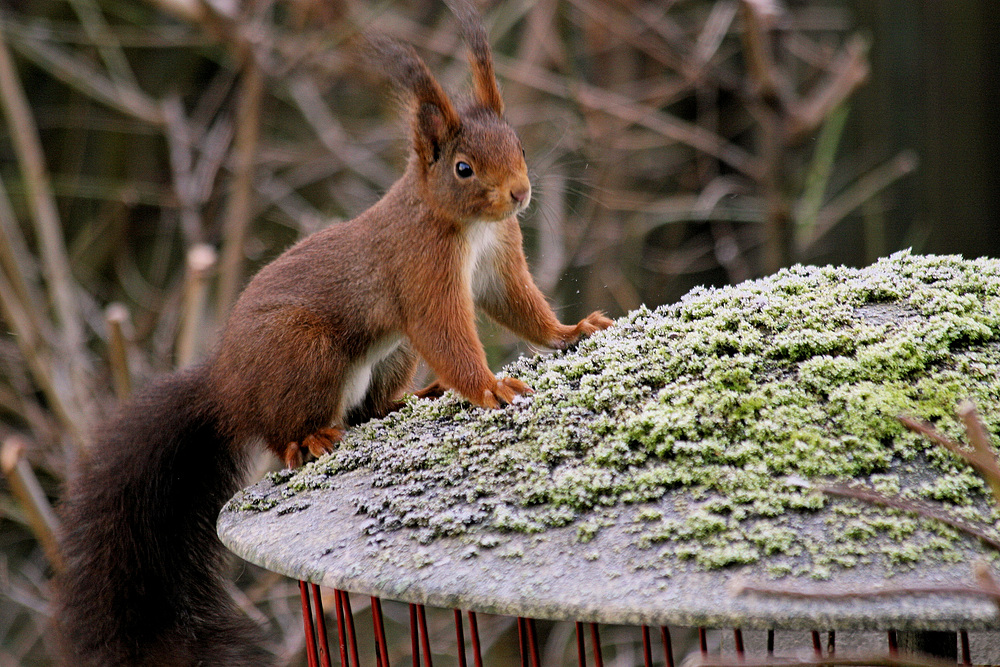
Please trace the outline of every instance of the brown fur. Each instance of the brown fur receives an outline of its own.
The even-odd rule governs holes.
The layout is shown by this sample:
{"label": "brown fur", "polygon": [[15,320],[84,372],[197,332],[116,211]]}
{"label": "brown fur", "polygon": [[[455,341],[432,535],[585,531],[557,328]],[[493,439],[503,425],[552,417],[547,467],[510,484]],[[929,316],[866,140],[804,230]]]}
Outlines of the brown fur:
{"label": "brown fur", "polygon": [[[431,397],[450,387],[476,405],[494,408],[531,389],[514,378],[497,379],[489,368],[475,325],[476,308],[535,344],[561,348],[612,323],[597,312],[573,326],[561,324],[532,280],[524,257],[517,217],[531,197],[521,142],[504,119],[485,31],[469,7],[457,9],[470,46],[476,101],[458,112],[412,48],[371,36],[366,47],[409,100],[413,151],[405,173],[379,202],[357,218],[312,234],[288,250],[254,276],[234,307],[215,354],[201,367],[163,380],[124,408],[120,418],[108,426],[70,486],[64,511],[69,528],[63,543],[70,566],[62,579],[60,625],[70,647],[68,664],[264,664],[248,624],[235,613],[219,582],[222,550],[213,530],[214,517],[240,481],[248,444],[261,440],[288,465],[300,464],[306,450],[317,456],[334,448],[347,426],[393,411],[411,382],[418,353],[434,369],[439,380],[419,394]],[[467,163],[473,174],[461,177],[455,165]]]}

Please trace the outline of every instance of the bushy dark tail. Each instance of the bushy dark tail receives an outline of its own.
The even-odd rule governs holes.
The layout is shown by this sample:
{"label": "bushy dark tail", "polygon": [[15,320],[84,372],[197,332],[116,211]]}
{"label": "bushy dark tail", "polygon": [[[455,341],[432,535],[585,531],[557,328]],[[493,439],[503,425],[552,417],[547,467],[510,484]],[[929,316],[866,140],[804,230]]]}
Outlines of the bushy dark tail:
{"label": "bushy dark tail", "polygon": [[245,476],[246,454],[220,433],[205,387],[207,371],[199,368],[165,377],[124,406],[119,416],[100,432],[87,460],[82,461],[70,482],[62,508],[65,572],[58,580],[58,623],[67,665],[122,666],[264,665],[270,662],[260,643],[260,631],[238,610],[223,586],[224,549],[215,533],[216,518],[224,502],[235,492]]}

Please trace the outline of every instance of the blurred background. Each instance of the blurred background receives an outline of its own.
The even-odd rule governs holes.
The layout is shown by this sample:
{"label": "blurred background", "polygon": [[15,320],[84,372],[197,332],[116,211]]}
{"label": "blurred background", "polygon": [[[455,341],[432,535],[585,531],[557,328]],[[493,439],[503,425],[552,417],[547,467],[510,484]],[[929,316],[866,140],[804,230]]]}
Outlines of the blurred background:
{"label": "blurred background", "polygon": [[[49,665],[49,578],[59,559],[51,537],[59,522],[52,513],[66,469],[85,446],[93,423],[150,376],[203,359],[241,286],[254,271],[303,235],[354,216],[375,202],[401,172],[406,157],[406,124],[384,87],[361,73],[343,43],[361,27],[371,26],[414,44],[449,92],[464,91],[468,72],[454,21],[440,0],[0,0],[0,434],[4,480],[0,482],[0,665]],[[695,285],[721,285],[759,277],[796,262],[863,265],[895,250],[1000,256],[1000,199],[997,195],[1000,3],[990,0],[508,0],[483,3],[510,122],[523,136],[535,191],[523,221],[526,249],[537,282],[566,322],[599,307],[615,317],[638,306],[671,303]],[[241,604],[266,626],[280,664],[303,664],[296,589],[279,577],[236,563]],[[494,367],[529,349],[485,321],[481,331]],[[510,619],[493,619],[483,627],[499,660],[510,643]],[[553,665],[572,637],[558,626],[543,629]],[[609,664],[632,665],[633,637],[605,656]]]}

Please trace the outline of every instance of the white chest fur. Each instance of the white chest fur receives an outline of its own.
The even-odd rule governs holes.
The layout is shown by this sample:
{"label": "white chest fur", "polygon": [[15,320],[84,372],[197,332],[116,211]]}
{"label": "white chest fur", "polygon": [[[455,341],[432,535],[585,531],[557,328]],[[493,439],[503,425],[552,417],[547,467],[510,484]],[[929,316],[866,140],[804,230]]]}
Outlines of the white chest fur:
{"label": "white chest fur", "polygon": [[368,350],[364,356],[350,365],[345,373],[342,397],[342,409],[346,411],[358,406],[362,403],[370,387],[374,366],[392,354],[400,344],[403,337],[399,334],[393,334],[375,342]]}
{"label": "white chest fur", "polygon": [[486,221],[478,221],[472,223],[466,228],[467,254],[465,258],[465,269],[467,280],[475,299],[492,288],[496,274],[494,259],[499,247],[500,241],[498,231],[498,223]]}

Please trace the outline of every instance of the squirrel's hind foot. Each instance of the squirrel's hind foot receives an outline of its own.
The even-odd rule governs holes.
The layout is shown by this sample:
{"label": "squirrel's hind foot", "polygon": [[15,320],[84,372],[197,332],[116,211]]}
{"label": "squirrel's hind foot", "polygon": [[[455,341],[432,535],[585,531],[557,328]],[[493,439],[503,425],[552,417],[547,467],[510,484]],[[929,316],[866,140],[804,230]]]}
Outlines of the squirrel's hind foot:
{"label": "squirrel's hind foot", "polygon": [[327,453],[333,452],[337,445],[342,439],[345,434],[345,430],[338,426],[321,429],[305,438],[301,442],[291,442],[287,444],[282,458],[287,468],[297,468],[303,464],[305,451],[309,452],[313,457],[318,458]]}
{"label": "squirrel's hind foot", "polygon": [[425,398],[436,399],[441,397],[449,389],[440,380],[436,380],[420,390],[413,391],[413,395],[418,398]]}

